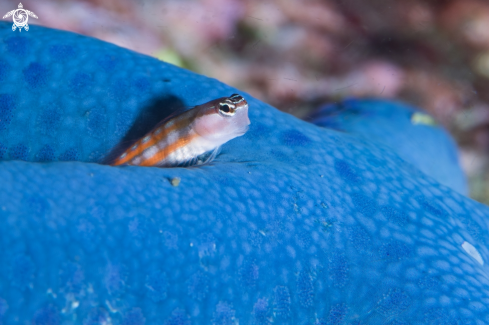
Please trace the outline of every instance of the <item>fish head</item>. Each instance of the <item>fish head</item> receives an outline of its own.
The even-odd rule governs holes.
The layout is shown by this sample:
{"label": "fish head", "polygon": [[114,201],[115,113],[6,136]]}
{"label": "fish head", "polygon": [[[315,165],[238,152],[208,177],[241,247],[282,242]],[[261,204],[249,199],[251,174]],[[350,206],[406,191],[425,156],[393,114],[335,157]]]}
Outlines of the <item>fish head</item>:
{"label": "fish head", "polygon": [[248,115],[248,103],[243,97],[237,94],[234,94],[229,97],[220,98],[212,101],[199,107],[192,128],[196,133],[205,139],[214,143],[218,146],[234,138],[245,134],[249,128],[250,122]]}

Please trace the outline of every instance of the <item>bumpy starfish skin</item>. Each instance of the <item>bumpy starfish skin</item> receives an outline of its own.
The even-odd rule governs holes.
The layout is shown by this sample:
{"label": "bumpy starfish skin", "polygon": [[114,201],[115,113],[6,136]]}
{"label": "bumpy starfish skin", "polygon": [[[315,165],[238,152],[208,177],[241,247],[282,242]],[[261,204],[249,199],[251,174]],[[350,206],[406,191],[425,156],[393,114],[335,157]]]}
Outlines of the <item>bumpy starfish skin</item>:
{"label": "bumpy starfish skin", "polygon": [[0,164],[0,322],[7,324],[100,324],[271,324],[383,324],[489,324],[488,208],[444,186],[398,156],[394,150],[358,136],[313,125],[279,111],[239,91],[248,102],[251,124],[248,133],[225,144],[220,155],[209,165],[195,168],[113,167],[97,163],[120,142],[145,133],[178,103],[190,106],[239,92],[223,83],[94,39],[36,26],[21,34],[12,32],[8,23],[1,23],[0,34],[0,152],[3,160]]}

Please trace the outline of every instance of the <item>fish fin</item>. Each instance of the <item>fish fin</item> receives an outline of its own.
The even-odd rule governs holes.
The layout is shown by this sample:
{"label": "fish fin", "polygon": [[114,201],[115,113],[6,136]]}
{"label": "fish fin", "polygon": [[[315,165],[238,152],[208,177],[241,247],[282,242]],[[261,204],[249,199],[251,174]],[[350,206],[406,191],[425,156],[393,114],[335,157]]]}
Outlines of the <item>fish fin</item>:
{"label": "fish fin", "polygon": [[220,145],[213,150],[210,153],[203,161],[200,165],[206,164],[214,160],[219,153],[220,153],[221,149]]}
{"label": "fish fin", "polygon": [[195,157],[186,161],[179,165],[179,167],[191,167],[199,165],[199,157]]}
{"label": "fish fin", "polygon": [[220,147],[216,147],[215,149],[211,150],[200,155],[196,157],[192,158],[177,165],[176,167],[195,167],[204,165],[210,163],[220,152]]}

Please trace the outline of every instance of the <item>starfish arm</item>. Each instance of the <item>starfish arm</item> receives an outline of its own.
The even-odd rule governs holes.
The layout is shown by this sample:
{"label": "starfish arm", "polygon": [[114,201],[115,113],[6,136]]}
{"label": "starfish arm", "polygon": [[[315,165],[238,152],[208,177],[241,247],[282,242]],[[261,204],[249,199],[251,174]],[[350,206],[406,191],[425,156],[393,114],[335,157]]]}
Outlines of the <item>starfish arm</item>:
{"label": "starfish arm", "polygon": [[13,10],[7,13],[7,14],[3,16],[3,19],[7,18],[11,16],[12,16],[15,11],[16,10]]}
{"label": "starfish arm", "polygon": [[38,16],[33,13],[33,12],[26,10],[25,10],[29,16],[33,17],[34,18],[38,19]]}

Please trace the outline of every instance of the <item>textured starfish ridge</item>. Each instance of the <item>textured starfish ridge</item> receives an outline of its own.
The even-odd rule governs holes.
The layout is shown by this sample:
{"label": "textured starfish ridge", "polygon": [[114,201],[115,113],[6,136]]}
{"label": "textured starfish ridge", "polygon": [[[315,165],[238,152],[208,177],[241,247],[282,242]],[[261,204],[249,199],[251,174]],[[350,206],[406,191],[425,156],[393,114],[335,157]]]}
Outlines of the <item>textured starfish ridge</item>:
{"label": "textured starfish ridge", "polygon": [[196,168],[113,167],[95,163],[129,135],[144,134],[170,102],[192,106],[239,91],[216,81],[112,45],[79,35],[33,26],[28,33],[13,34],[8,24],[2,22],[0,31],[0,139],[2,159],[0,170],[0,322],[44,324],[242,324],[478,324],[489,323],[488,208],[444,186],[398,156],[391,148],[358,136],[313,125],[283,113],[243,93],[250,106],[250,131],[226,144],[214,163]]}

